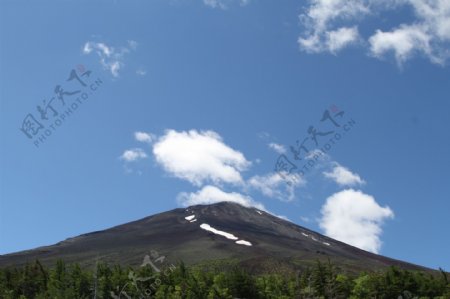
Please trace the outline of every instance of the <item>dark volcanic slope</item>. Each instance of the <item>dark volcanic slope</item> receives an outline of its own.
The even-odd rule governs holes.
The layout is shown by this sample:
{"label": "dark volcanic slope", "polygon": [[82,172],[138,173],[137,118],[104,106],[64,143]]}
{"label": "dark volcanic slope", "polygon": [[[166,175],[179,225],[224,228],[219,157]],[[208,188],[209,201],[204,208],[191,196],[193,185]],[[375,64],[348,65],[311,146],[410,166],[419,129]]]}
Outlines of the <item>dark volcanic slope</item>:
{"label": "dark volcanic slope", "polygon": [[[223,203],[193,206],[186,209],[177,209],[148,217],[102,231],[90,233],[71,238],[53,245],[0,256],[0,267],[18,265],[38,259],[45,264],[53,265],[58,258],[88,266],[94,264],[96,260],[137,266],[151,250],[156,250],[170,261],[182,260],[188,265],[196,264],[204,261],[222,259],[235,259],[247,266],[254,268],[277,264],[289,267],[293,269],[303,267],[314,262],[318,259],[329,259],[348,271],[371,270],[393,265],[408,269],[428,270],[421,267],[370,253],[327,237],[253,208],[248,208],[232,203]],[[250,242],[251,246],[236,243],[236,241],[201,228],[201,224],[206,224],[213,228],[233,235],[239,239]]]}

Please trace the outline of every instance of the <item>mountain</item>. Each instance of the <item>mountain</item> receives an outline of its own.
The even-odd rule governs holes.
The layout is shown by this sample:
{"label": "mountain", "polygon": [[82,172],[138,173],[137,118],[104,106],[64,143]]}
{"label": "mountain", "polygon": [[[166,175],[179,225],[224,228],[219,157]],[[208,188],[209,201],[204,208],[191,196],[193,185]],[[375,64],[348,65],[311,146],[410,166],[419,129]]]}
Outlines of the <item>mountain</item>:
{"label": "mountain", "polygon": [[167,261],[183,261],[187,266],[214,261],[234,261],[253,271],[272,271],[297,270],[312,264],[319,260],[329,260],[349,272],[380,269],[392,265],[411,270],[431,270],[426,268],[368,252],[338,241],[274,216],[264,211],[227,202],[209,205],[198,205],[185,208],[175,209],[101,231],[94,232],[67,239],[54,245],[41,247],[34,249],[0,256],[0,267],[22,265],[28,261],[40,260],[42,264],[53,265],[58,258],[70,262],[77,262],[83,266],[92,266],[97,260],[126,265],[141,265],[143,258],[153,250],[166,257]]}

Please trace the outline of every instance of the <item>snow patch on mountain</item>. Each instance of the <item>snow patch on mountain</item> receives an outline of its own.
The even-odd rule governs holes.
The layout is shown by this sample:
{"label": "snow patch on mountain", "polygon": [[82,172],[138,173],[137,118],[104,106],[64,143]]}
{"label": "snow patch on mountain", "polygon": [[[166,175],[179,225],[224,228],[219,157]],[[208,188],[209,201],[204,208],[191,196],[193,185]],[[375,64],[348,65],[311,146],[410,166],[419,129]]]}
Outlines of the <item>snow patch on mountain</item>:
{"label": "snow patch on mountain", "polygon": [[235,242],[237,244],[249,246],[251,246],[253,245],[249,242],[244,240],[240,240]]}
{"label": "snow patch on mountain", "polygon": [[218,230],[210,226],[209,224],[204,223],[200,225],[200,229],[201,228],[208,231],[212,232],[212,233],[220,235],[225,237],[228,239],[234,240],[238,240],[239,239],[235,236],[233,234]]}
{"label": "snow patch on mountain", "polygon": [[195,215],[191,215],[184,218],[189,221],[190,221],[194,219],[195,217]]}
{"label": "snow patch on mountain", "polygon": [[[319,242],[319,239],[321,239],[320,237],[318,240],[315,236],[306,234],[307,233],[302,232],[301,234],[306,237],[308,237],[312,239],[314,241],[315,241]],[[327,246],[331,246],[331,244],[327,242],[324,242],[320,240],[322,244],[326,245]]]}

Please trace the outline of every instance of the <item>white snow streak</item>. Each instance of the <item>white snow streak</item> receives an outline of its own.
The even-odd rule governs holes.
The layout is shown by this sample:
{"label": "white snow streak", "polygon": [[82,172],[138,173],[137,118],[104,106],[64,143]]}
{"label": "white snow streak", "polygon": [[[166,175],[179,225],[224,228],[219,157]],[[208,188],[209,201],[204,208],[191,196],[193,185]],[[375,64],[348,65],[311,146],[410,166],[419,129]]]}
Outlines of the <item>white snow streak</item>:
{"label": "white snow streak", "polygon": [[232,234],[222,231],[216,229],[207,224],[204,223],[200,225],[200,229],[201,228],[208,231],[212,232],[212,233],[220,235],[225,237],[228,239],[234,240],[238,240],[238,238]]}
{"label": "white snow streak", "polygon": [[249,242],[244,240],[240,240],[235,242],[235,243],[242,245],[251,246],[253,245]]}
{"label": "white snow streak", "polygon": [[191,215],[184,218],[189,221],[193,220],[194,217],[195,219],[195,215]]}

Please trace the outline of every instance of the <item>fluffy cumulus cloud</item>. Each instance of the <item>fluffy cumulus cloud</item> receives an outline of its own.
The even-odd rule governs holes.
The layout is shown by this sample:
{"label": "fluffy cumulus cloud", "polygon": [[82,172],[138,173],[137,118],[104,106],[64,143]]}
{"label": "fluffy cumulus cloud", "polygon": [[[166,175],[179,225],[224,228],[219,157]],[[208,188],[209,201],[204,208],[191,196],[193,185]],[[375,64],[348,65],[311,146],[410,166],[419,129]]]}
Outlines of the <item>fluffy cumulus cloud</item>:
{"label": "fluffy cumulus cloud", "polygon": [[89,41],[84,44],[82,52],[87,55],[92,53],[96,53],[100,59],[100,62],[104,69],[109,71],[114,77],[119,77],[119,72],[124,66],[124,56],[137,48],[137,41],[128,41],[127,46],[118,48],[113,47],[109,46],[105,43],[101,42],[95,42]]}
{"label": "fluffy cumulus cloud", "polygon": [[325,234],[328,236],[357,247],[371,252],[378,253],[380,249],[381,245],[380,235],[382,234],[382,223],[387,219],[395,217],[393,211],[388,207],[383,207],[378,204],[372,196],[353,189],[348,189],[334,194],[327,199],[321,210],[322,215],[319,223]]}
{"label": "fluffy cumulus cloud", "polygon": [[[261,176],[257,175],[250,178],[247,182],[249,187],[259,191],[264,195],[268,197],[279,199],[279,200],[288,202],[295,199],[295,189],[299,186],[304,185],[306,182],[297,174],[286,174],[282,176],[277,173],[271,173],[266,175]],[[286,183],[290,181],[290,184]]]}
{"label": "fluffy cumulus cloud", "polygon": [[178,195],[177,200],[179,204],[186,207],[187,206],[203,204],[212,204],[220,202],[232,202],[240,204],[246,207],[254,207],[261,210],[266,210],[263,204],[255,201],[250,197],[236,192],[232,192],[228,193],[223,191],[217,187],[211,185],[207,185],[197,192],[193,193],[189,193],[183,192]]}
{"label": "fluffy cumulus cloud", "polygon": [[184,179],[197,186],[201,186],[205,183],[210,182],[218,184],[223,183],[230,183],[239,185],[244,183],[241,174],[241,172],[247,169],[251,163],[246,159],[242,153],[226,145],[218,134],[212,131],[199,131],[195,130],[183,131],[168,130],[165,134],[159,138],[153,147],[153,153],[158,164],[162,166],[164,170],[178,178]]}
{"label": "fluffy cumulus cloud", "polygon": [[336,162],[333,162],[333,167],[331,171],[327,172],[323,172],[323,175],[327,178],[331,179],[341,186],[348,186],[361,185],[365,184],[365,181],[357,174],[352,172],[347,168],[341,165]]}
{"label": "fluffy cumulus cloud", "polygon": [[236,3],[242,6],[248,5],[247,4],[251,1],[249,0],[203,0],[203,3],[207,6],[213,8],[226,9],[231,5]]}
{"label": "fluffy cumulus cloud", "polygon": [[431,45],[431,37],[423,31],[423,27],[418,25],[408,26],[403,25],[399,28],[392,31],[386,32],[379,30],[369,39],[371,53],[376,57],[381,58],[388,52],[392,52],[393,53],[398,64],[401,65],[415,53],[417,52],[421,52],[427,55],[433,61],[439,63],[444,62],[441,59],[433,54],[433,49]]}
{"label": "fluffy cumulus cloud", "polygon": [[146,153],[140,148],[135,148],[133,149],[125,150],[121,156],[119,158],[127,162],[132,162],[147,158],[148,157]]}
{"label": "fluffy cumulus cloud", "polygon": [[[449,48],[450,38],[450,1],[446,0],[310,0],[305,10],[300,16],[304,31],[298,40],[301,50],[311,53],[326,52],[336,53],[352,44],[368,45],[370,55],[379,58],[383,58],[391,52],[399,65],[418,54],[425,56],[433,63],[444,65],[450,54]],[[398,10],[403,8],[411,9],[413,13],[411,22],[400,23],[392,28],[385,30],[376,29],[366,37],[361,37],[357,26],[367,18],[376,16],[388,10]]]}

